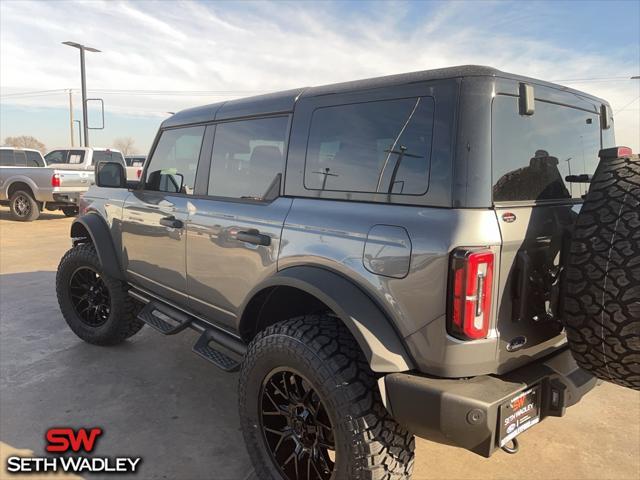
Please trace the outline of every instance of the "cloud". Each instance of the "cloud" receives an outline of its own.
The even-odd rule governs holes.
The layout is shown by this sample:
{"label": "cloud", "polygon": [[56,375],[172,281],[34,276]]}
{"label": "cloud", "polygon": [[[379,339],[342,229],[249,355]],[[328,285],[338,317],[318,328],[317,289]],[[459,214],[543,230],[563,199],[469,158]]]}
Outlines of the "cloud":
{"label": "cloud", "polygon": [[[348,5],[319,3],[75,2],[1,2],[0,85],[4,94],[20,91],[78,87],[78,52],[59,43],[68,39],[101,48],[102,53],[87,53],[88,85],[92,96],[103,96],[107,109],[113,113],[148,116],[250,94],[467,63],[492,65],[501,69],[548,80],[639,74],[637,48],[603,51],[576,48],[547,38],[543,29],[519,29],[517,25],[529,25],[535,13],[532,7],[505,8],[504,2],[461,2],[409,4],[401,2]],[[640,82],[622,81],[573,83],[569,85],[608,99],[618,109],[640,95]],[[617,119],[617,137],[640,148],[639,100],[622,111]],[[67,99],[61,94],[29,98],[4,97],[1,102],[24,105],[65,106]],[[112,90],[216,91],[207,95],[159,95],[116,92]]]}

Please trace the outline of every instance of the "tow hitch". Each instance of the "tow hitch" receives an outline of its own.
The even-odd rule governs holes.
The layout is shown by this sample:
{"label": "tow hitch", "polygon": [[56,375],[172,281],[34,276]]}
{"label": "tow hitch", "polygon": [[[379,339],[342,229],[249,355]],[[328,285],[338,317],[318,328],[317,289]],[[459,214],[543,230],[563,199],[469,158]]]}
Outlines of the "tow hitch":
{"label": "tow hitch", "polygon": [[501,447],[503,451],[504,451],[509,454],[514,454],[518,453],[519,449],[519,442],[517,438],[513,438],[510,443],[511,443],[511,447],[507,444]]}

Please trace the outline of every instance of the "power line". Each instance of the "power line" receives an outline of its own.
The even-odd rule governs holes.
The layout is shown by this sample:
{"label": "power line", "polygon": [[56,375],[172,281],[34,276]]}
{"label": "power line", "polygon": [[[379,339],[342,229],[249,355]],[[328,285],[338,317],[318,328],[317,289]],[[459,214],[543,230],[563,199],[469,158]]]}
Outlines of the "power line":
{"label": "power line", "polygon": [[[88,92],[110,95],[128,95],[135,96],[139,95],[160,96],[222,96],[238,94],[249,94],[264,93],[266,90],[212,90],[208,91],[204,90],[147,90],[125,89],[89,89]],[[20,92],[0,95],[3,98],[13,98],[37,96],[51,94],[68,93],[69,89],[55,89],[53,90],[40,90]],[[71,89],[76,94],[79,90],[77,89]]]}
{"label": "power line", "polygon": [[631,105],[639,99],[640,99],[640,95],[639,95],[632,100],[619,109],[616,110],[612,113],[617,114],[627,109],[627,107]]}
{"label": "power line", "polygon": [[69,89],[54,89],[52,90],[41,90],[31,91],[19,92],[7,94],[1,94],[0,97],[12,97],[27,96],[31,96],[37,94],[52,94],[63,93],[68,92]]}

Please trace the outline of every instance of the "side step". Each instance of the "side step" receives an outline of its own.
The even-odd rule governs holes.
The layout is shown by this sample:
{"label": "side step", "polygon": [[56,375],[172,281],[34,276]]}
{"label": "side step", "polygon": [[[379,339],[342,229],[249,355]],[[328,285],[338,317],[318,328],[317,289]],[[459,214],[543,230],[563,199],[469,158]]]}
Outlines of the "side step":
{"label": "side step", "polygon": [[211,331],[204,331],[192,349],[195,353],[212,363],[224,371],[229,372],[234,372],[240,369],[240,363],[221,351],[216,349],[211,346],[211,343],[219,343],[218,339],[213,338],[215,334]]}
{"label": "side step", "polygon": [[[234,358],[243,357],[246,352],[247,346],[238,338],[222,330],[215,328],[198,318],[157,300],[153,300],[142,292],[132,289],[128,293],[137,300],[145,304],[137,317],[164,335],[173,335],[180,332],[189,327],[202,333],[192,350],[200,356],[224,371],[231,372],[239,370],[240,362]],[[215,347],[222,347],[223,351]]]}
{"label": "side step", "polygon": [[144,306],[137,316],[137,318],[143,321],[164,335],[173,335],[182,331],[190,325],[192,321],[191,317],[180,311],[163,304],[153,301],[151,301]]}

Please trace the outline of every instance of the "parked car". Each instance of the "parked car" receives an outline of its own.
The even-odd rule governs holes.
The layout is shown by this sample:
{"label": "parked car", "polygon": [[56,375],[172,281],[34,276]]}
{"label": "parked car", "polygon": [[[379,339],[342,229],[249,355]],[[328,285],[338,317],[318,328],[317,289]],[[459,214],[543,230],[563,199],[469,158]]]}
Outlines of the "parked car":
{"label": "parked car", "polygon": [[[107,161],[121,162],[124,166],[124,160],[120,152],[111,149],[78,147],[71,149],[56,149],[46,154],[44,158],[28,150],[10,149],[4,147],[0,150],[3,157],[3,164],[0,168],[0,202],[8,204],[13,218],[20,221],[32,221],[38,218],[42,210],[54,211],[59,209],[67,216],[75,216],[78,211],[78,201],[81,194],[85,192],[94,181],[94,165],[100,162]],[[22,163],[26,157],[26,164]]]}
{"label": "parked car", "polygon": [[7,147],[0,147],[0,167],[42,167],[47,166],[40,151],[34,149]]}
{"label": "parked car", "polygon": [[486,67],[464,66],[295,90],[184,110],[162,122],[138,187],[127,186],[124,167],[112,162],[98,167],[97,184],[82,197],[81,215],[70,228],[74,246],[62,257],[55,280],[59,304],[68,325],[82,340],[99,345],[115,345],[136,334],[145,323],[169,336],[190,327],[201,334],[192,350],[224,371],[239,371],[239,412],[245,441],[258,478],[369,479],[410,477],[413,468],[414,434],[489,457],[497,448],[518,451],[517,436],[547,417],[562,415],[596,385],[596,376],[639,389],[637,290],[640,243],[628,240],[640,236],[640,159],[625,148],[615,148],[611,111],[606,101],[579,91]]}
{"label": "parked car", "polygon": [[146,161],[146,155],[127,155],[125,157],[127,180],[132,181],[139,181]]}

